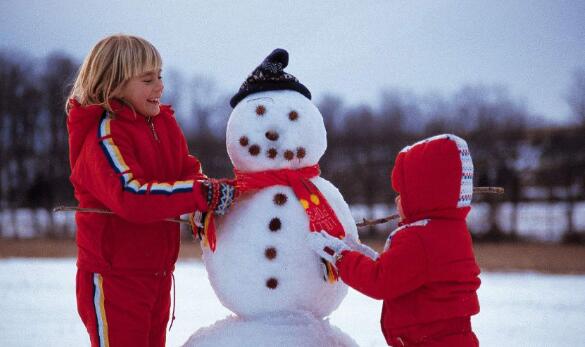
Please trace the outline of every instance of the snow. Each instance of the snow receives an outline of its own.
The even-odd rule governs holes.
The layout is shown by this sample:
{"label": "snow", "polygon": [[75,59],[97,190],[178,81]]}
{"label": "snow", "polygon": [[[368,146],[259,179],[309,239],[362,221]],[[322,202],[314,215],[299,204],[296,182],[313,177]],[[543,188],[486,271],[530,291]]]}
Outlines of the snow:
{"label": "snow", "polygon": [[[481,313],[472,319],[474,329],[483,346],[585,346],[585,275],[548,275],[533,273],[482,273],[482,285],[479,291]],[[75,259],[36,259],[16,258],[0,260],[0,320],[0,346],[89,346],[88,337],[76,311],[75,294]],[[167,346],[182,346],[197,329],[210,326],[231,314],[217,299],[208,281],[205,269],[200,261],[179,261],[175,274],[177,287],[176,298],[176,320],[167,338]],[[338,309],[331,314],[329,321],[363,347],[386,346],[379,327],[380,302],[368,298],[350,289],[347,296]]]}
{"label": "snow", "polygon": [[[298,92],[289,90],[254,93],[241,100],[232,112],[227,124],[226,135],[226,145],[231,162],[236,169],[248,172],[279,169],[296,169],[316,164],[325,152],[327,146],[326,131],[321,113],[311,101]],[[258,146],[260,154],[253,156],[249,151],[252,146]],[[269,140],[266,135],[269,131],[279,135],[276,140]],[[285,159],[285,151],[290,151],[295,154],[292,160]],[[275,150],[276,157],[268,158],[267,153],[269,149]],[[243,135],[249,139],[248,145],[242,145],[240,141]],[[297,118],[293,120],[289,119],[289,114],[293,111],[297,113]],[[257,107],[264,107],[264,112],[261,116],[256,113]],[[300,147],[306,151],[303,156],[296,155]]]}
{"label": "snow", "polygon": [[[279,331],[297,331],[299,335],[317,337],[326,335],[331,330],[329,326],[319,324],[316,330],[309,329],[315,325],[302,319],[303,323],[280,330],[257,321],[278,312],[289,311],[310,313],[319,318],[327,316],[339,306],[347,292],[347,287],[341,280],[330,284],[326,280],[326,269],[320,257],[308,247],[305,237],[310,231],[309,215],[325,229],[329,225],[322,212],[307,207],[323,205],[319,196],[307,193],[305,207],[297,201],[302,198],[290,186],[279,184],[248,192],[244,191],[229,213],[216,219],[217,235],[217,247],[213,253],[209,248],[203,248],[203,257],[212,287],[223,305],[239,316],[265,327],[274,340],[282,337],[285,341],[288,335],[276,336]],[[289,90],[273,90],[250,94],[237,104],[230,116],[226,132],[227,151],[235,169],[243,173],[285,169],[292,170],[304,168],[317,164],[327,147],[326,131],[321,113],[310,100],[298,92]],[[313,177],[309,179],[331,206],[348,237],[357,238],[357,229],[349,208],[339,191],[331,183],[320,177]],[[247,335],[245,324],[241,321],[228,320],[224,323],[239,334]],[[216,338],[223,340],[221,325],[214,329]],[[298,185],[308,186],[306,182],[298,181]],[[279,196],[284,198],[283,202],[276,203]],[[310,328],[302,333],[303,328]]]}
{"label": "snow", "polygon": [[[243,196],[224,218],[217,218],[217,249],[212,253],[208,248],[204,248],[203,255],[211,283],[222,303],[238,315],[256,315],[271,312],[275,310],[307,310],[318,316],[325,316],[336,308],[346,294],[346,286],[340,283],[330,284],[323,280],[323,272],[321,259],[306,245],[305,235],[309,232],[309,223],[304,210],[297,201],[290,187],[274,186]],[[319,179],[319,188],[328,198],[331,204],[336,200],[330,198],[342,199],[339,193],[335,196],[331,185],[327,186]],[[351,230],[351,217],[347,206],[347,214],[337,213],[347,230]],[[289,198],[283,206],[276,206],[273,202],[273,197],[277,194],[283,194]],[[281,227],[276,231],[270,231],[268,227],[272,218],[279,218]],[[277,280],[277,288],[267,289],[266,282],[270,277]],[[275,253],[274,259],[268,260],[264,252],[271,247]]]}
{"label": "snow", "polygon": [[356,342],[337,328],[330,325],[328,321],[315,318],[314,316],[305,312],[297,312],[293,313],[270,313],[253,319],[231,316],[214,324],[210,327],[200,329],[191,337],[183,347],[241,347],[244,340],[247,346],[295,346],[318,347],[326,346],[331,347],[357,347]]}

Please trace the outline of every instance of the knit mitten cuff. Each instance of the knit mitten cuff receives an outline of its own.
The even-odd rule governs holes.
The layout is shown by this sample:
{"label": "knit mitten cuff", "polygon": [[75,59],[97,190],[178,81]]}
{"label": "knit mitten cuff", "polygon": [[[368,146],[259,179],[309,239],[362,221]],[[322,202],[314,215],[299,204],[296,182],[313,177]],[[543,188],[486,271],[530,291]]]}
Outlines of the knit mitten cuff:
{"label": "knit mitten cuff", "polygon": [[231,206],[235,198],[236,190],[234,186],[226,182],[220,182],[216,180],[209,180],[202,183],[207,189],[207,204],[209,211],[213,211],[214,214],[219,215],[224,215]]}

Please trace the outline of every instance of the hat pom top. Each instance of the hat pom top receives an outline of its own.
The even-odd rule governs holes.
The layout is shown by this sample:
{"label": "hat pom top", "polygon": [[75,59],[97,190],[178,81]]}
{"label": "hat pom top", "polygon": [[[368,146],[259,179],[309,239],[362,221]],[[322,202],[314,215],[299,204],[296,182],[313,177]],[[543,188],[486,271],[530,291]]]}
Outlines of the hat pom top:
{"label": "hat pom top", "polygon": [[269,54],[260,65],[256,67],[252,73],[245,80],[236,94],[230,99],[230,105],[235,108],[236,105],[247,96],[254,93],[273,90],[293,90],[298,92],[311,100],[311,93],[304,85],[300,83],[298,79],[284,70],[288,65],[289,55],[286,50],[278,48]]}
{"label": "hat pom top", "polygon": [[288,53],[286,50],[278,48],[273,51],[269,56],[265,58],[259,68],[269,73],[275,74],[279,74],[283,73],[283,69],[288,66]]}

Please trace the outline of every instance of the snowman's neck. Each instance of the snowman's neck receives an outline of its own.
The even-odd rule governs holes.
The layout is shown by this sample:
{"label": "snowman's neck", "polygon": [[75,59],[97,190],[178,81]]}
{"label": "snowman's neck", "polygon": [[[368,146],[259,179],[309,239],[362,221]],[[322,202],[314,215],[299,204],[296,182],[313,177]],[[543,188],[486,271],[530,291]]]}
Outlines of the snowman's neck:
{"label": "snowman's neck", "polygon": [[310,167],[294,170],[287,169],[256,172],[251,173],[235,171],[237,188],[242,193],[249,191],[265,188],[276,185],[283,185],[291,187],[298,200],[303,207],[309,218],[309,226],[311,231],[319,231],[324,230],[334,236],[341,238],[346,234],[334,211],[316,185],[309,180],[319,175],[320,171],[318,164]]}
{"label": "snowman's neck", "polygon": [[243,192],[265,188],[275,185],[282,185],[291,186],[296,184],[297,182],[307,180],[320,175],[320,169],[318,164],[315,165],[298,169],[288,169],[270,170],[254,172],[243,172],[238,170],[234,170],[237,182],[238,191]]}

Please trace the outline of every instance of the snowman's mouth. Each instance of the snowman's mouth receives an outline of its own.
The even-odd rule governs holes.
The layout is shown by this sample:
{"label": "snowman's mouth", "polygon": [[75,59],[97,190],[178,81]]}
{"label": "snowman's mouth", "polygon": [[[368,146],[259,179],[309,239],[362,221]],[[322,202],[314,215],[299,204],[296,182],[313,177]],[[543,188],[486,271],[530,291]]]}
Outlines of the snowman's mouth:
{"label": "snowman's mouth", "polygon": [[[305,159],[307,153],[305,148],[301,146],[291,149],[286,149],[281,152],[275,147],[270,147],[266,149],[264,153],[267,158],[272,159],[277,159],[280,153],[282,153],[283,158],[288,161],[292,161],[296,158],[300,162],[304,157]],[[256,157],[263,152],[263,148],[259,144],[255,143],[250,144],[250,139],[244,135],[239,138],[239,143],[242,147],[247,148],[248,153],[252,156]]]}
{"label": "snowman's mouth", "polygon": [[278,153],[278,151],[274,148],[270,148],[266,153],[267,157],[271,159],[275,159],[277,157]]}
{"label": "snowman's mouth", "polygon": [[[296,150],[286,149],[282,154],[284,159],[288,161],[292,161],[296,157],[300,162],[306,155],[306,149],[303,147],[297,147]],[[265,153],[266,157],[270,159],[275,159],[279,156],[279,152],[276,148],[272,147],[267,149]],[[258,155],[259,150],[259,146],[253,145],[250,149],[250,153],[254,156]]]}

